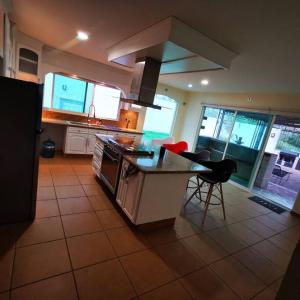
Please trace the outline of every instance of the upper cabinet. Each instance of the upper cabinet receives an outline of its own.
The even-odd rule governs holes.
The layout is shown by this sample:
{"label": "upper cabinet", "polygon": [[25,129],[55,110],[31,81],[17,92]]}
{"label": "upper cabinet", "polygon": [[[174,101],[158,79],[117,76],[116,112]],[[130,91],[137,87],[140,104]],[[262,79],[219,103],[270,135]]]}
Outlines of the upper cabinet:
{"label": "upper cabinet", "polygon": [[18,45],[17,50],[17,66],[16,75],[17,79],[19,79],[27,81],[38,82],[39,80],[39,67],[40,55],[39,51],[32,49],[29,47],[21,45]]}

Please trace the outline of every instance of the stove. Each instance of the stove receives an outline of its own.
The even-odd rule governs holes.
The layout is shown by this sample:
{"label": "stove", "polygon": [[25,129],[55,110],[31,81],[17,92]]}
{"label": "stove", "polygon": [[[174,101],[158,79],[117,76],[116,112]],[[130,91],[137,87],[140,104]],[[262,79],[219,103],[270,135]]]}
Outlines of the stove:
{"label": "stove", "polygon": [[145,156],[152,157],[154,154],[150,147],[145,145],[140,141],[133,138],[123,137],[112,137],[105,141],[104,144],[100,173],[99,177],[114,196],[116,196],[121,169],[122,163],[122,155],[130,155]]}
{"label": "stove", "polygon": [[122,137],[117,137],[115,138],[110,138],[108,141],[109,144],[121,153],[124,154],[128,155],[147,156],[152,156],[154,155],[154,151],[148,148],[150,147],[145,145],[141,143],[136,141],[134,138]]}

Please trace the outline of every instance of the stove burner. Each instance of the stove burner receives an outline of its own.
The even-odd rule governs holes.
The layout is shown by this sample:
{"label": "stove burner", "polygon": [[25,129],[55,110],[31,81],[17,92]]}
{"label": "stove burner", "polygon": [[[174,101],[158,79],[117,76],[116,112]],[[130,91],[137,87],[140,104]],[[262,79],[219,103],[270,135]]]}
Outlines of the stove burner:
{"label": "stove burner", "polygon": [[123,154],[133,155],[142,156],[152,156],[154,155],[154,151],[149,151],[141,149],[136,149],[134,146],[134,139],[130,138],[118,138],[116,139],[109,139],[108,142],[109,144],[114,145],[112,146],[116,148]]}

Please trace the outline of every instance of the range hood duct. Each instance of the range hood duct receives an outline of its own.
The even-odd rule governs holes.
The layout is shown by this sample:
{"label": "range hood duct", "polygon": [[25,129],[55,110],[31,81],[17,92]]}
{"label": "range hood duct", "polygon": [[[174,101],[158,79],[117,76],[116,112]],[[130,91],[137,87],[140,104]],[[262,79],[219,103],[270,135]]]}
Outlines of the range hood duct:
{"label": "range hood duct", "polygon": [[[123,101],[153,108],[160,108],[153,104],[157,84],[159,75],[174,74],[229,69],[232,60],[236,57],[235,53],[219,44],[193,28],[174,17],[169,17],[119,42],[108,49],[108,60],[113,63],[126,67],[134,71],[133,81],[129,99],[123,99]],[[145,66],[138,62],[145,61]]]}
{"label": "range hood duct", "polygon": [[138,62],[134,65],[133,77],[130,92],[128,98],[121,98],[121,101],[128,103],[156,109],[161,109],[161,107],[153,104],[159,76],[161,64],[162,63],[150,57],[146,57],[144,61]]}

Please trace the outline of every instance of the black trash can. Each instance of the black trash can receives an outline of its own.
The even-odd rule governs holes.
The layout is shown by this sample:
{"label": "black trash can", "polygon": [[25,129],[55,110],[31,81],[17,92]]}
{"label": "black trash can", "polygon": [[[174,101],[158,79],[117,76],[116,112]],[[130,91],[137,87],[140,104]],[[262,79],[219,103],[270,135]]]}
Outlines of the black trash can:
{"label": "black trash can", "polygon": [[53,158],[55,155],[55,142],[50,139],[48,139],[42,143],[42,147],[41,156],[45,158]]}

